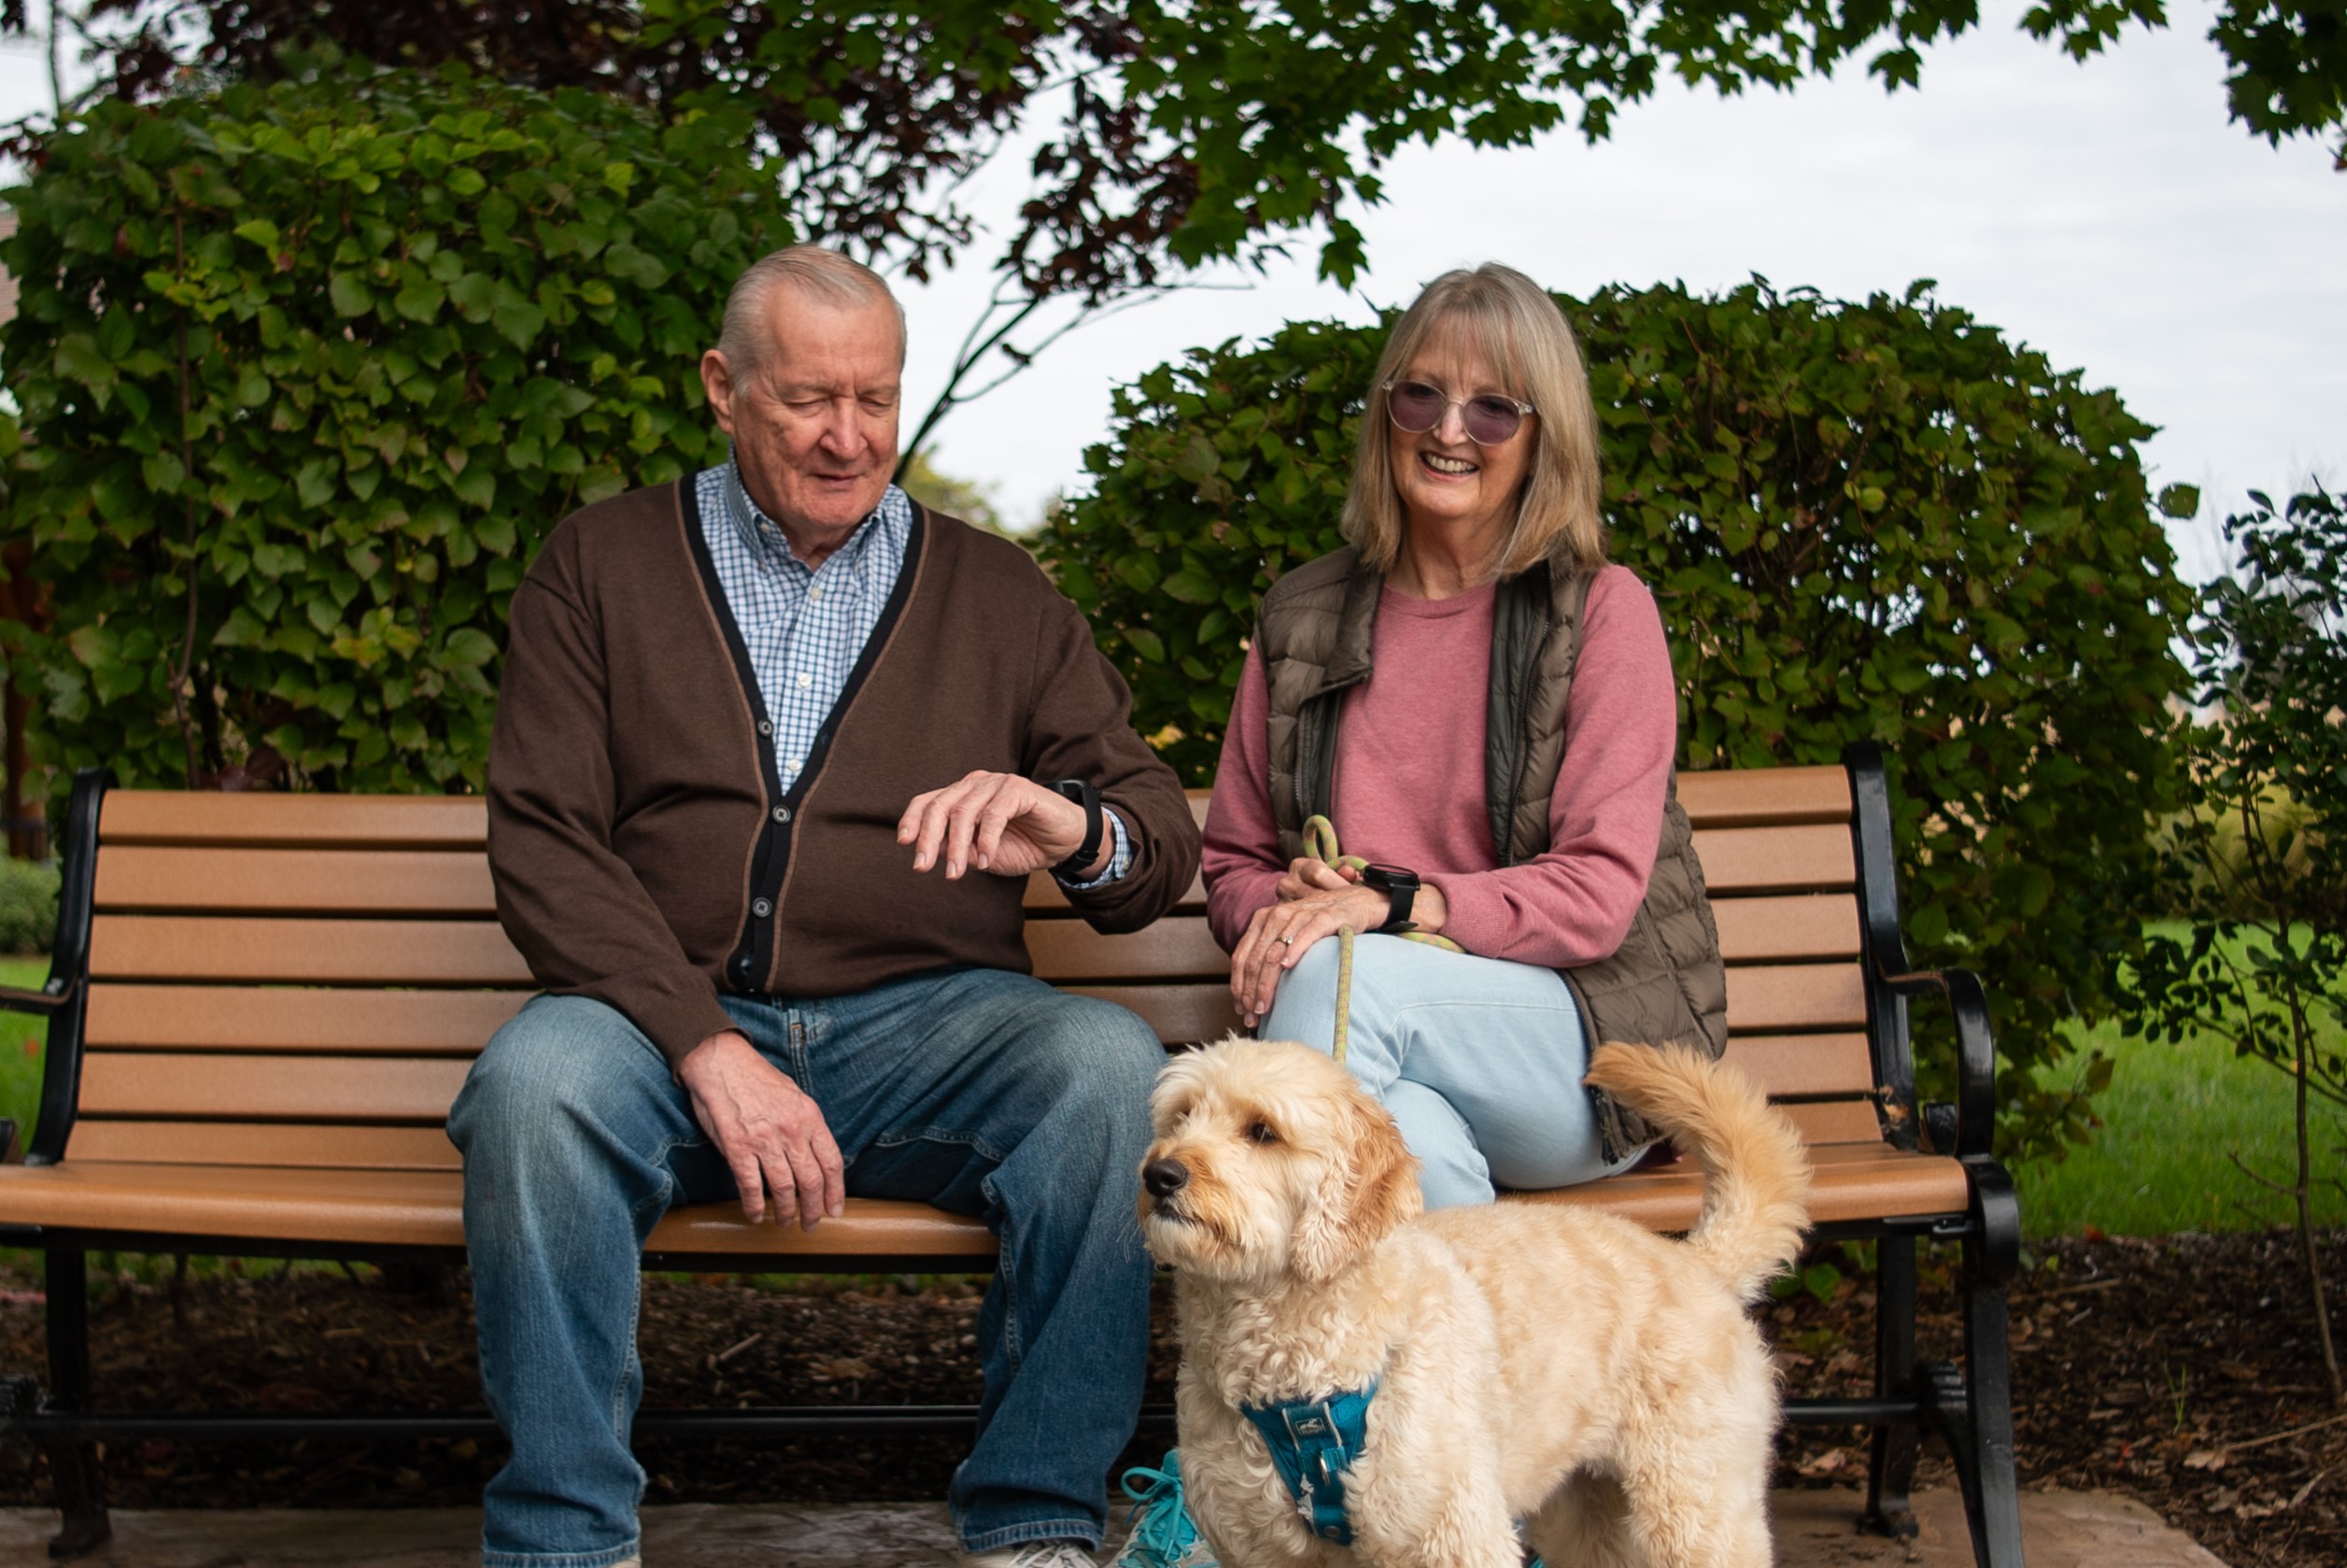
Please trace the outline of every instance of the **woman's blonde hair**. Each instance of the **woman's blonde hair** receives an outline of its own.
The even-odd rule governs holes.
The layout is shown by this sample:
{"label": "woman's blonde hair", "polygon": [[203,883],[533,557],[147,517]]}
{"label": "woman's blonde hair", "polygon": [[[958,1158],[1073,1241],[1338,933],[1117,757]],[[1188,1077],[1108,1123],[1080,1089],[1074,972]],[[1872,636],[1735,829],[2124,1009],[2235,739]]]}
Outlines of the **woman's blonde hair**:
{"label": "woman's blonde hair", "polygon": [[1494,563],[1493,576],[1511,577],[1543,560],[1591,572],[1605,564],[1598,432],[1587,375],[1571,329],[1552,299],[1525,275],[1496,262],[1444,274],[1426,288],[1397,323],[1376,369],[1359,436],[1353,474],[1342,518],[1344,535],[1379,572],[1393,568],[1406,524],[1390,469],[1393,434],[1384,383],[1404,374],[1421,350],[1455,332],[1500,380],[1499,388],[1449,388],[1454,397],[1495,389],[1534,405],[1537,416],[1528,420],[1536,443],[1514,524]]}

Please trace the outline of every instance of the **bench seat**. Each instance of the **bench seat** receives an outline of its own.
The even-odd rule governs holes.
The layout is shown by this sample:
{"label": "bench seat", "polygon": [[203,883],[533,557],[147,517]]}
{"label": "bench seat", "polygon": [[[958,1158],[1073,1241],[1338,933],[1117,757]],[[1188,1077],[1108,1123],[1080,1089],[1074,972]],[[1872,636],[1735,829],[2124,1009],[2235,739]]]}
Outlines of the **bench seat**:
{"label": "bench seat", "polygon": [[[231,1164],[183,1166],[161,1182],[154,1164],[76,1159],[50,1167],[0,1166],[0,1208],[13,1223],[57,1230],[265,1241],[462,1249],[461,1179],[457,1171],[259,1167]],[[996,1247],[984,1225],[913,1203],[852,1198],[845,1217],[808,1231],[746,1223],[732,1203],[673,1209],[656,1229],[646,1250],[666,1258],[702,1254],[771,1260],[779,1271],[852,1257],[964,1257],[974,1270],[991,1267]],[[1819,1222],[1961,1215],[1967,1207],[1965,1176],[1955,1159],[1900,1151],[1876,1142],[1814,1146],[1813,1219]],[[1659,1230],[1683,1230],[1692,1223],[1700,1194],[1700,1175],[1675,1161],[1589,1187],[1510,1195],[1510,1200],[1600,1206]]]}

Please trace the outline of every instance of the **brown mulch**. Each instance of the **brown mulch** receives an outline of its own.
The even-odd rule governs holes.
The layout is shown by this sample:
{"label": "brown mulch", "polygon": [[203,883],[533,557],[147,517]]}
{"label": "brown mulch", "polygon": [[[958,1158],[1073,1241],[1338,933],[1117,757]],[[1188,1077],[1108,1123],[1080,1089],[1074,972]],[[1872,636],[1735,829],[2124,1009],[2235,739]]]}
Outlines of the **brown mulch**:
{"label": "brown mulch", "polygon": [[[2017,1443],[2024,1487],[2117,1490],[2139,1498],[2235,1567],[2315,1568],[2347,1560],[2347,1425],[2326,1394],[2295,1237],[2279,1233],[2043,1244],[2014,1293]],[[125,1273],[102,1285],[92,1333],[101,1405],[183,1409],[477,1409],[477,1373],[461,1275],[403,1290],[369,1269],[356,1276],[264,1264],[191,1279],[182,1293]],[[978,1279],[912,1277],[845,1281],[648,1278],[640,1337],[646,1349],[647,1403],[672,1406],[975,1402]],[[414,1506],[470,1504],[502,1457],[499,1444],[432,1443],[132,1444],[107,1455],[110,1500],[121,1507]],[[963,1444],[948,1438],[646,1444],[650,1502],[922,1500],[940,1497]],[[1871,1365],[1872,1290],[1855,1277],[1831,1287],[1813,1274],[1826,1300],[1803,1292],[1761,1310],[1793,1394],[1863,1391]],[[1803,1429],[1780,1438],[1780,1485],[1862,1483],[1865,1451],[1855,1434]],[[43,1368],[36,1280],[0,1274],[0,1372]],[[1944,1257],[1927,1264],[1921,1322],[1926,1358],[1954,1358],[1960,1326]],[[49,1503],[45,1468],[21,1444],[0,1448],[0,1506]],[[1162,1291],[1150,1400],[1168,1401],[1174,1360]],[[2347,1321],[2347,1233],[2330,1237],[2332,1302]],[[1949,1484],[1947,1461],[1927,1445],[1919,1485]],[[1155,1457],[1137,1442],[1128,1462]]]}

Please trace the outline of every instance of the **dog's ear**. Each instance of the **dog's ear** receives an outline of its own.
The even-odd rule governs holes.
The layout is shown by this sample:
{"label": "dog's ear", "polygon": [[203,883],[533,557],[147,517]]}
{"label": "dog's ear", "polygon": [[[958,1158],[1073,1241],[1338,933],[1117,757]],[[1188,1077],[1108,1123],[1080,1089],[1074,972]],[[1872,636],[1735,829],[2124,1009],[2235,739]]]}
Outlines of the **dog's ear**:
{"label": "dog's ear", "polygon": [[1291,1266],[1302,1278],[1326,1280],[1422,1211],[1418,1159],[1411,1154],[1390,1114],[1363,1092],[1344,1095],[1342,1117],[1322,1188],[1295,1229]]}

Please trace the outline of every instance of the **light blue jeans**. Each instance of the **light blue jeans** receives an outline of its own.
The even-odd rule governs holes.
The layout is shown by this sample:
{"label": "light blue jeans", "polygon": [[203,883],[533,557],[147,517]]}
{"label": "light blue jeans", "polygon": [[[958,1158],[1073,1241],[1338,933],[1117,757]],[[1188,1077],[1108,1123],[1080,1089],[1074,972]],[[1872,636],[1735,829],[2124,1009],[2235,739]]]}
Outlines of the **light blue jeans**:
{"label": "light blue jeans", "polygon": [[[969,970],[917,978],[837,999],[725,997],[725,1006],[757,1050],[816,1100],[843,1154],[850,1195],[917,1200],[985,1221],[1000,1239],[1000,1262],[977,1319],[984,1381],[976,1442],[948,1497],[965,1548],[981,1552],[1039,1539],[1101,1540],[1107,1474],[1136,1425],[1145,1372],[1151,1265],[1137,1233],[1138,1166],[1148,1138],[1146,1095],[1165,1055],[1151,1028],[1127,1010],[1003,971]],[[485,1393],[514,1450],[485,1493],[484,1561],[492,1568],[607,1568],[635,1554],[644,1474],[629,1451],[629,1432],[643,1383],[636,1346],[640,1250],[653,1226],[672,1204],[739,1201],[734,1184],[658,1050],[619,1012],[584,998],[539,996],[495,1035],[474,1067],[449,1118],[449,1135],[465,1155],[465,1216]]]}
{"label": "light blue jeans", "polygon": [[[1392,936],[1364,935],[1356,939],[1347,1067],[1392,1114],[1421,1166],[1421,1191],[1428,1208],[1491,1202],[1497,1187],[1546,1188],[1578,1184],[1626,1167],[1635,1157],[1606,1166],[1591,1096],[1582,1084],[1590,1051],[1578,1010],[1562,977],[1548,968],[1456,953]],[[1332,1052],[1339,949],[1334,938],[1318,941],[1282,980],[1258,1035]]]}

